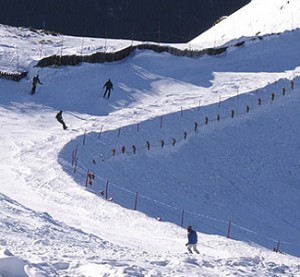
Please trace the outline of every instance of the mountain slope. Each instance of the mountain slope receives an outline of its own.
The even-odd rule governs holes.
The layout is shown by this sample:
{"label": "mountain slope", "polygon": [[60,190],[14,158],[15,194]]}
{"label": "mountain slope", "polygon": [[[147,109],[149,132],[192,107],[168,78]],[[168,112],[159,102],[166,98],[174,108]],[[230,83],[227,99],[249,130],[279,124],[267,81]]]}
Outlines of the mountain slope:
{"label": "mountain slope", "polygon": [[230,16],[221,21],[217,24],[197,37],[190,41],[190,48],[200,48],[217,47],[226,44],[233,45],[238,40],[247,38],[250,39],[254,37],[279,33],[296,29],[300,27],[300,20],[299,16],[300,10],[300,3],[296,0],[269,0],[263,1],[257,0],[253,0],[248,4]]}
{"label": "mountain slope", "polygon": [[[0,208],[1,247],[0,274],[4,276],[241,276],[299,276],[299,258],[290,255],[299,256],[299,185],[299,126],[299,51],[294,41],[299,41],[300,34],[298,30],[229,49],[226,55],[190,59],[145,51],[138,51],[128,59],[117,63],[97,64],[82,64],[76,67],[42,68],[33,67],[39,56],[41,34],[27,33],[16,29],[18,36],[6,33],[9,28],[3,27],[1,49],[7,53],[12,38],[15,44],[11,54],[2,58],[2,69],[12,70],[15,50],[21,45],[25,55],[19,61],[19,65],[29,70],[29,76],[18,83],[0,79],[0,117],[2,129],[0,149],[2,154]],[[185,254],[186,231],[181,225],[192,224],[198,232],[200,256]],[[114,88],[110,100],[102,98],[102,86],[109,77],[113,80]],[[30,96],[31,78],[38,73],[43,83],[34,96]],[[69,53],[80,51],[77,38],[67,37],[63,45],[70,45]],[[52,42],[43,48],[43,56],[60,51],[61,45]],[[62,109],[69,131],[64,131],[55,119],[55,114]],[[93,40],[86,39],[84,43],[86,51],[92,52],[98,48]],[[85,186],[88,169],[96,174],[91,186]],[[75,173],[71,161],[77,147],[78,164]],[[128,42],[114,41],[110,49],[118,49]],[[113,197],[112,201],[105,200],[105,187],[108,179],[108,198]],[[229,220],[231,224],[230,240],[226,238]],[[274,247],[288,254],[273,253]],[[146,147],[146,139],[152,144],[149,152]],[[137,211],[133,210],[138,191]],[[133,155],[132,144],[137,146],[137,152]],[[121,153],[121,146],[126,146],[125,154]],[[112,156],[112,148],[116,148],[116,155]],[[195,132],[195,121],[199,124]],[[173,137],[177,142],[172,146]],[[166,143],[162,148],[161,139]]]}

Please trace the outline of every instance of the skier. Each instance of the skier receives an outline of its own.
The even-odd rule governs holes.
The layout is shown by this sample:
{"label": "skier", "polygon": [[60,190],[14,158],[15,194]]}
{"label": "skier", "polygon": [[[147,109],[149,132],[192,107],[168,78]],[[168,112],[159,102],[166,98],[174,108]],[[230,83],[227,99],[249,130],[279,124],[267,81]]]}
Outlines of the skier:
{"label": "skier", "polygon": [[41,84],[42,86],[42,83],[39,78],[39,75],[35,75],[37,76],[34,76],[32,82],[32,86],[31,95],[35,94],[37,84]]}
{"label": "skier", "polygon": [[111,90],[113,89],[113,85],[110,79],[108,79],[108,81],[104,84],[103,88],[105,87],[106,89],[103,96],[105,98],[107,91],[108,93],[108,98],[109,100]]}
{"label": "skier", "polygon": [[60,113],[57,113],[56,117],[57,121],[63,125],[63,129],[66,130],[67,128],[67,127],[63,119],[62,115],[62,111],[58,112]]}
{"label": "skier", "polygon": [[200,254],[196,247],[197,245],[198,240],[197,235],[197,233],[193,230],[191,225],[190,224],[187,228],[188,236],[187,234],[188,238],[188,243],[186,245],[189,252],[189,253],[193,253],[191,249],[192,247],[194,251],[198,254]]}

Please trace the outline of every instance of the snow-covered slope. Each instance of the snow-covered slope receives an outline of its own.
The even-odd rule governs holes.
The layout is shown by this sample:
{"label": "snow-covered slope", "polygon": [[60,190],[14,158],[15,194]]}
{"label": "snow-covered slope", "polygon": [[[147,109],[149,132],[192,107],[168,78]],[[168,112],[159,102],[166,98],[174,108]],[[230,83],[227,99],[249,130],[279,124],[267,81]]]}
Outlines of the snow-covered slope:
{"label": "snow-covered slope", "polygon": [[224,45],[230,45],[234,44],[236,40],[254,37],[279,33],[296,29],[300,27],[300,1],[296,0],[252,0],[250,3],[233,14],[228,17],[226,17],[214,26],[189,42],[190,47],[194,49],[202,48],[217,47]]}
{"label": "snow-covered slope", "polygon": [[[42,68],[33,67],[39,58],[41,48],[44,56],[62,52],[80,54],[82,48],[91,53],[101,48],[120,49],[130,42],[118,41],[97,41],[97,46],[88,39],[64,37],[63,45],[58,43],[62,37],[52,37],[53,41],[46,44],[37,42],[51,38],[42,34],[1,26],[1,70],[14,71],[21,69],[30,71],[28,77],[18,83],[0,79],[0,120],[1,124],[0,145],[1,156],[0,225],[1,234],[0,275],[8,277],[27,276],[296,276],[300,274],[299,261],[299,249],[299,143],[300,67],[300,53],[296,41],[300,41],[300,30],[295,31],[229,49],[226,55],[191,59],[139,50],[127,60],[108,64],[82,64],[76,67]],[[186,254],[186,231],[185,226],[191,223],[198,232],[200,256]],[[102,98],[102,86],[109,77],[115,83],[110,100]],[[43,83],[34,96],[30,96],[31,78],[38,73]],[[61,109],[69,129],[65,132],[55,118],[55,114]],[[267,33],[280,31],[283,20],[278,16]],[[91,186],[85,186],[88,169],[96,174]],[[75,174],[72,162],[76,150],[78,161]],[[281,1],[267,1],[269,10]],[[105,200],[105,191],[108,179],[108,198],[113,197],[112,201]],[[287,254],[272,252],[275,246]],[[151,149],[147,150],[145,141],[150,141]],[[229,220],[231,240],[227,238]],[[250,8],[255,4],[260,5],[260,1],[252,1]],[[133,154],[132,145],[136,145],[137,153]],[[121,153],[121,146],[126,146],[125,154]],[[134,211],[135,196],[139,201]],[[112,148],[116,148],[116,155],[112,156]],[[233,35],[230,40],[240,38]]]}

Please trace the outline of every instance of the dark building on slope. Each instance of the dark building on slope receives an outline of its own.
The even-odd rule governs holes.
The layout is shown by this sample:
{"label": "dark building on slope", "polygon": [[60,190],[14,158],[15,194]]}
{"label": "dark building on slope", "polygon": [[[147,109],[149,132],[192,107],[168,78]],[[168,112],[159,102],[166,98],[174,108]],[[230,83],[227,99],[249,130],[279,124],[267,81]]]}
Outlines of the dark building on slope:
{"label": "dark building on slope", "polygon": [[251,1],[252,0],[61,0],[57,1],[49,0],[0,0],[1,5],[0,14],[0,23],[13,26],[17,26],[32,27],[38,29],[45,29],[69,35],[109,38],[130,39],[146,41],[167,42],[186,42],[197,36],[212,26],[220,17],[231,14]]}

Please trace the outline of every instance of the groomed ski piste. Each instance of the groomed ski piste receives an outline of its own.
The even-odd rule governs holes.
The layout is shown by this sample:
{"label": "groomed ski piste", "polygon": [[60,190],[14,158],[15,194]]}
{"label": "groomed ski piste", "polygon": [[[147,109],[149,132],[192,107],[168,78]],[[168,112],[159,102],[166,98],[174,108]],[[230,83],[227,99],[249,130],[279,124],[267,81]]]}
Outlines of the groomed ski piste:
{"label": "groomed ski piste", "polygon": [[[200,49],[229,46],[222,55],[198,57],[177,57],[170,54],[136,50],[131,56],[118,62],[98,64],[83,63],[76,66],[34,67],[39,60],[50,55],[87,55],[99,51],[112,52],[141,42],[48,35],[43,32],[0,25],[0,70],[6,72],[28,72],[28,76],[19,82],[0,79],[1,160],[0,221],[0,276],[7,277],[76,276],[80,277],[121,276],[300,276],[299,209],[300,153],[299,143],[300,131],[300,50],[300,3],[296,0],[253,0],[250,4],[225,19],[187,44],[171,45],[183,49]],[[186,227],[189,223],[198,232],[200,255],[186,253],[187,236]],[[115,86],[110,98],[104,100],[102,87],[109,77]],[[36,95],[30,95],[32,77],[38,73],[43,85],[38,85]],[[54,117],[61,109],[68,129],[64,130]],[[87,179],[89,171],[96,178]],[[240,42],[244,42],[241,47],[233,46]]]}

